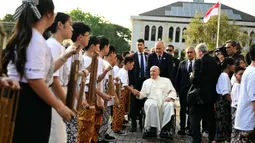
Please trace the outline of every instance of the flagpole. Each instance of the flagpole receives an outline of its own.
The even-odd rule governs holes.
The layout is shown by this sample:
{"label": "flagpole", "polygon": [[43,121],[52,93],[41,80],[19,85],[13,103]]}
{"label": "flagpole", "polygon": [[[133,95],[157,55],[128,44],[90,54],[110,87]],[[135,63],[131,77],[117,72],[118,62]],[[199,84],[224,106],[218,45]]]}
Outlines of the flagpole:
{"label": "flagpole", "polygon": [[218,17],[217,30],[217,34],[216,47],[217,49],[219,46],[219,36],[220,28],[220,24],[221,10],[221,0],[219,0],[219,4],[218,13]]}

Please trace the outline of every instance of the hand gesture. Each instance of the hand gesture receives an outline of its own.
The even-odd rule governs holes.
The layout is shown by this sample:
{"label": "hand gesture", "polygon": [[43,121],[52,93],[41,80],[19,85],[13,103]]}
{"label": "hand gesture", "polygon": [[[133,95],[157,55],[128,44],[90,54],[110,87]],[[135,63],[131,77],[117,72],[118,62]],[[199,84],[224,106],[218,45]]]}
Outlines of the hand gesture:
{"label": "hand gesture", "polygon": [[56,107],[55,108],[55,109],[58,113],[63,119],[64,120],[71,120],[72,117],[75,116],[74,112],[71,110],[61,102],[60,102],[58,106]]}
{"label": "hand gesture", "polygon": [[170,98],[165,98],[165,102],[174,102],[174,99]]}
{"label": "hand gesture", "polygon": [[19,90],[20,88],[19,82],[13,79],[6,77],[4,77],[0,79],[0,85],[3,87],[8,87],[14,90]]}
{"label": "hand gesture", "polygon": [[74,46],[69,46],[65,51],[65,52],[67,56],[68,57],[72,56],[74,54],[78,53],[80,51],[81,47],[82,46],[76,46],[72,45]]}
{"label": "hand gesture", "polygon": [[106,94],[103,94],[105,95],[101,97],[103,100],[108,101],[112,100],[112,97],[110,95]]}
{"label": "hand gesture", "polygon": [[88,76],[89,75],[89,71],[87,69],[83,69],[82,71],[81,69],[82,74],[84,75],[82,76]]}

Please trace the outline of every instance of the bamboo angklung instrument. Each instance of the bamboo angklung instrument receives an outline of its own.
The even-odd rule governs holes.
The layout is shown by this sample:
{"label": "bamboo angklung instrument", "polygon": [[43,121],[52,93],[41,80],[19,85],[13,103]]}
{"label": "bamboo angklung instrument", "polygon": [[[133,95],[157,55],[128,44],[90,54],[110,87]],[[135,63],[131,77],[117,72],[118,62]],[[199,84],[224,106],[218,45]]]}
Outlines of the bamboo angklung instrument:
{"label": "bamboo angklung instrument", "polygon": [[98,55],[95,51],[92,55],[92,61],[90,67],[90,76],[88,88],[88,94],[86,97],[87,101],[90,107],[80,111],[79,113],[78,124],[78,129],[77,142],[80,143],[90,143],[94,135],[95,129],[95,122],[96,106],[95,108],[96,102],[96,89],[97,79],[98,61]]}
{"label": "bamboo angklung instrument", "polygon": [[86,80],[86,75],[84,76],[82,76],[80,87],[80,90],[78,98],[77,106],[76,110],[79,111],[83,109],[82,104],[83,98],[87,98],[85,97],[84,96],[84,91]]}
{"label": "bamboo angklung instrument", "polygon": [[[107,87],[107,94],[111,96],[112,96],[112,97],[114,100],[114,105],[118,107],[119,107],[119,100],[117,95],[116,97],[116,93],[114,87],[114,82],[113,77],[110,73],[109,76]],[[116,81],[117,83],[117,80]]]}
{"label": "bamboo angklung instrument", "polygon": [[[18,105],[19,97],[19,93],[21,92],[14,90],[9,89],[11,88],[0,88],[0,143],[12,143],[12,141],[14,130]],[[3,77],[2,60],[2,51],[5,35],[6,35],[3,28],[1,22],[0,24],[0,67],[0,77]]]}
{"label": "bamboo angklung instrument", "polygon": [[76,93],[76,91],[78,75],[79,65],[79,53],[72,56],[72,61],[70,75],[70,79],[68,83],[67,91],[66,102],[67,107],[68,107],[73,110],[74,110],[75,99],[77,91]]}

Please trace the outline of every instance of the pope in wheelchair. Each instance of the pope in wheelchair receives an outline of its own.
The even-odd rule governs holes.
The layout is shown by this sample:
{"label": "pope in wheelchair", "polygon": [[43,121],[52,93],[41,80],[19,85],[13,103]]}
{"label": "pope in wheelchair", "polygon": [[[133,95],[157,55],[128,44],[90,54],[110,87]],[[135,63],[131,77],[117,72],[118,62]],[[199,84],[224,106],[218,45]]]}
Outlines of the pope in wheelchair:
{"label": "pope in wheelchair", "polygon": [[143,98],[147,98],[147,99],[144,105],[145,119],[144,127],[145,129],[144,137],[156,137],[159,133],[161,138],[171,138],[172,134],[170,133],[171,123],[171,117],[175,114],[174,109],[174,102],[176,98],[176,92],[171,82],[168,78],[161,77],[159,76],[160,72],[159,68],[156,66],[152,66],[150,70],[150,78],[145,81],[144,82],[141,91],[136,94],[137,98],[141,99]]}

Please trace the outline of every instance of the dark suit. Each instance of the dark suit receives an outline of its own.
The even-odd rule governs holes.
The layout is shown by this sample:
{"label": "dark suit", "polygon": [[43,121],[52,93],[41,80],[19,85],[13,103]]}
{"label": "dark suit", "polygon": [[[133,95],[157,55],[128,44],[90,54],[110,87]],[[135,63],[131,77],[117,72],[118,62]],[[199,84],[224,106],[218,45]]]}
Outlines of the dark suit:
{"label": "dark suit", "polygon": [[174,82],[173,75],[174,71],[173,66],[173,59],[172,55],[169,54],[165,52],[164,51],[160,62],[158,59],[158,57],[156,53],[151,53],[153,54],[148,55],[148,69],[147,76],[150,77],[150,73],[149,71],[152,66],[154,66],[154,65],[159,67],[160,71],[160,75],[161,77],[165,77],[170,79],[173,84]]}
{"label": "dark suit", "polygon": [[218,75],[218,68],[216,60],[214,58],[207,54],[206,54],[200,59],[202,60],[196,60],[194,68],[194,78],[193,83],[195,87],[199,87],[200,91],[199,95],[204,102],[204,104],[200,105],[190,105],[189,108],[191,128],[192,133],[193,143],[201,143],[200,122],[203,118],[204,119],[209,123],[208,127],[209,133],[209,140],[214,140],[215,130],[214,109],[214,103],[216,99],[216,86]]}
{"label": "dark suit", "polygon": [[[146,67],[145,68],[144,70],[146,71],[144,74],[144,77],[141,77],[141,68],[139,58],[138,56],[142,56],[137,53],[139,52],[137,52],[132,55],[133,59],[134,57],[135,62],[134,67],[129,73],[130,84],[136,89],[140,91],[142,87],[143,82],[146,80],[146,76],[147,68],[147,55],[145,52],[143,56],[146,57],[143,59],[145,59],[144,63]],[[132,120],[132,127],[135,128],[137,127],[136,119],[144,105],[145,99],[137,99],[135,95],[132,94],[130,100],[131,100],[130,111],[130,116]]]}
{"label": "dark suit", "polygon": [[188,70],[188,60],[185,60],[180,63],[180,64],[176,74],[176,81],[175,79],[176,86],[176,90],[179,94],[180,104],[180,124],[181,130],[185,130],[186,123],[187,105],[186,101],[187,95],[187,93],[189,89],[191,84],[190,81],[190,74]]}
{"label": "dark suit", "polygon": [[174,57],[173,58],[173,63],[172,61],[173,65],[174,72],[173,73],[174,83],[173,84],[176,89],[176,85],[177,83],[175,81],[175,80],[177,73],[178,68],[180,63],[180,60]]}

